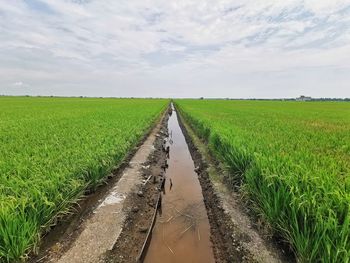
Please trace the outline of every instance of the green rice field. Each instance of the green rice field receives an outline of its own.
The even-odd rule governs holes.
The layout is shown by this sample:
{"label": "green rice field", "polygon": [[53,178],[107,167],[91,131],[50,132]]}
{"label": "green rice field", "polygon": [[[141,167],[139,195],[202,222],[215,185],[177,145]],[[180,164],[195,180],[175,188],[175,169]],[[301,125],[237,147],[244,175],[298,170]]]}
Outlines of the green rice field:
{"label": "green rice field", "polygon": [[110,99],[76,98],[37,98],[15,97],[0,97],[0,261],[11,261],[23,259],[27,253],[37,246],[42,232],[59,215],[67,212],[70,206],[80,198],[85,190],[98,185],[114,166],[118,166],[130,151],[141,139],[159,117],[162,111],[166,109],[169,100],[143,99]]}
{"label": "green rice field", "polygon": [[211,152],[226,166],[230,176],[229,181],[232,187],[238,188],[256,214],[284,240],[288,243],[300,262],[350,262],[350,256],[350,103],[340,102],[293,102],[271,101],[236,101],[214,100],[176,100],[176,104],[184,118],[201,138],[207,142]]}

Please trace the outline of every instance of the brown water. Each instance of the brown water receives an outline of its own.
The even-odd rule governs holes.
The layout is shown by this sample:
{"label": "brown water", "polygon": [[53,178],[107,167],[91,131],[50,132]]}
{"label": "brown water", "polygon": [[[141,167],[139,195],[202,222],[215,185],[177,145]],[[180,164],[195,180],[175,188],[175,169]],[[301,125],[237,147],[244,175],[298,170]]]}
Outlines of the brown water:
{"label": "brown water", "polygon": [[162,209],[158,213],[151,240],[144,262],[149,263],[153,263],[198,262],[202,263],[209,262],[215,262],[210,237],[210,228],[201,190],[197,175],[194,171],[195,167],[192,159],[184,136],[178,122],[176,113],[174,110],[168,122],[169,136],[168,144],[170,147],[170,157],[168,161],[169,166],[166,172],[166,177],[165,190],[162,195]]}

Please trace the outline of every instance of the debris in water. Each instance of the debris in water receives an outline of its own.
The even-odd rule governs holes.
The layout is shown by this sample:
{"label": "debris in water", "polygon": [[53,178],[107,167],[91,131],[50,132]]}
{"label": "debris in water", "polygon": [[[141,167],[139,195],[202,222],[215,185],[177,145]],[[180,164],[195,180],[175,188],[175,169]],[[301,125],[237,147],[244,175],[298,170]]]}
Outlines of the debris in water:
{"label": "debris in water", "polygon": [[173,251],[166,242],[164,238],[164,227],[162,231],[162,236],[163,242],[168,249],[169,249],[172,254],[175,254]]}

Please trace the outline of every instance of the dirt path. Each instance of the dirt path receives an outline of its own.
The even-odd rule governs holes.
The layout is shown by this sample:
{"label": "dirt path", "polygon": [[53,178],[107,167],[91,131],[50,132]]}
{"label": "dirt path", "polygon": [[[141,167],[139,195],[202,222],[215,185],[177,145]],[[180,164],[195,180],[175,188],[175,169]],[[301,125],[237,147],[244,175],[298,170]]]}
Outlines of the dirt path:
{"label": "dirt path", "polygon": [[[104,256],[104,262],[135,262],[139,257],[143,258],[142,249],[148,234],[152,230],[151,227],[153,217],[156,212],[158,198],[160,193],[161,183],[164,177],[165,171],[167,164],[167,155],[164,149],[164,142],[168,135],[167,126],[168,116],[163,121],[161,128],[156,138],[154,145],[155,149],[152,154],[149,155],[147,160],[144,164],[141,172],[147,181],[142,187],[142,195],[138,194],[141,192],[135,192],[128,196],[125,206],[125,210],[128,211],[128,216],[124,223],[123,230],[112,250],[107,252]],[[148,243],[146,241],[144,253],[146,252]]]}

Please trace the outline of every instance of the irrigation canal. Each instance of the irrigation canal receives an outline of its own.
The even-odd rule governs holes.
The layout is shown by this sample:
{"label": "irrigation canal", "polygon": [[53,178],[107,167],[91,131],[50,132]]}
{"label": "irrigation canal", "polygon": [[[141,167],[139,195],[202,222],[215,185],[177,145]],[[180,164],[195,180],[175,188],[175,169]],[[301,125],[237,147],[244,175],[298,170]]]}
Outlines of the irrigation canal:
{"label": "irrigation canal", "polygon": [[203,198],[201,187],[196,173],[194,163],[184,136],[179,124],[176,112],[172,105],[172,113],[168,121],[168,125],[169,137],[166,144],[170,147],[168,166],[165,176],[165,186],[162,193],[162,204],[157,216],[151,239],[144,262],[148,263],[179,262],[215,262],[212,246],[210,239],[210,227]]}

